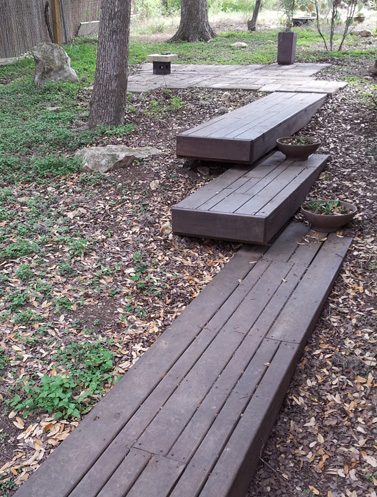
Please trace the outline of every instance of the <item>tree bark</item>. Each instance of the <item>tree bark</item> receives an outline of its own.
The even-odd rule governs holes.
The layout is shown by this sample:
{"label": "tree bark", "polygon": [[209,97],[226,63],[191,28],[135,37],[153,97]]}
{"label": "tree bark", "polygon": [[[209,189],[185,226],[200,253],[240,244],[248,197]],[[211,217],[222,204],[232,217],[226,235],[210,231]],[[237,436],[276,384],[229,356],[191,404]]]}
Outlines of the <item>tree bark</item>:
{"label": "tree bark", "polygon": [[190,42],[201,41],[207,41],[211,39],[215,36],[215,33],[210,26],[208,18],[208,5],[207,0],[181,0],[181,16],[180,25],[177,32],[171,39],[172,42],[179,41],[186,41]]}
{"label": "tree bark", "polygon": [[98,42],[97,62],[95,80],[90,106],[89,126],[94,127],[98,125],[117,125],[123,123],[125,99],[127,90],[128,54],[129,33],[130,25],[131,0],[102,0]]}
{"label": "tree bark", "polygon": [[247,26],[249,31],[254,31],[256,30],[256,26],[257,20],[261,6],[262,2],[262,0],[256,0],[252,16],[252,19],[247,22]]}

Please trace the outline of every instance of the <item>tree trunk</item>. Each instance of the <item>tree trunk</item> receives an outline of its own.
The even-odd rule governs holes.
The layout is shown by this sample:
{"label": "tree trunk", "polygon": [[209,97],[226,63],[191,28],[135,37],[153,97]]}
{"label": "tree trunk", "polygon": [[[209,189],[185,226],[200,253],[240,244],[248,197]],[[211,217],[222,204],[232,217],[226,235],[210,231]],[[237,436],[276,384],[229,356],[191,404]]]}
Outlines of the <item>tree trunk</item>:
{"label": "tree trunk", "polygon": [[256,0],[252,16],[252,19],[247,22],[247,26],[249,31],[254,31],[256,30],[256,26],[257,20],[261,6],[262,2],[262,0]]}
{"label": "tree trunk", "polygon": [[170,41],[186,41],[190,42],[201,41],[207,41],[216,36],[210,25],[208,19],[208,5],[207,0],[181,0],[181,18],[180,25],[176,34],[172,37]]}
{"label": "tree trunk", "polygon": [[102,0],[98,42],[97,62],[95,80],[90,106],[89,126],[94,127],[98,125],[117,125],[123,123],[124,108],[127,86],[128,56],[128,49],[130,20],[131,0]]}

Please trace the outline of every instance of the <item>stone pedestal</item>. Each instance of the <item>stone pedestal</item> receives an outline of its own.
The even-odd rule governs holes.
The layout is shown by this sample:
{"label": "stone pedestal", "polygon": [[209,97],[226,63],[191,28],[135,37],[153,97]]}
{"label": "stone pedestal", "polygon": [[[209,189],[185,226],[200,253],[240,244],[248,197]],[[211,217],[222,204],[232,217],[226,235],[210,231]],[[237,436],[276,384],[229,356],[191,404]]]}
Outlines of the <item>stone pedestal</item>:
{"label": "stone pedestal", "polygon": [[278,52],[277,61],[279,65],[289,65],[294,63],[295,61],[297,34],[293,32],[280,32],[278,35]]}
{"label": "stone pedestal", "polygon": [[153,74],[164,75],[171,73],[171,62],[177,59],[177,54],[151,54],[148,58],[149,61],[153,63]]}

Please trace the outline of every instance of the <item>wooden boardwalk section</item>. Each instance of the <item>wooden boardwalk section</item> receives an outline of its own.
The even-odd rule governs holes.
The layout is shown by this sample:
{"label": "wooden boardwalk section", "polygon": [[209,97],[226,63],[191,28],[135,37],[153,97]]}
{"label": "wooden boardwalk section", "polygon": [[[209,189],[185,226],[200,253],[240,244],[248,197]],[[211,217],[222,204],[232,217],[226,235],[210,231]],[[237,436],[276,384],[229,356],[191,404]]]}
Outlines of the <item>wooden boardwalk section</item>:
{"label": "wooden boardwalk section", "polygon": [[233,167],[195,192],[184,200],[172,207],[172,227],[174,233],[183,235],[213,238],[259,244],[266,244],[274,237],[300,207],[314,182],[318,177],[328,159],[328,155],[313,155],[304,161],[285,160],[283,154],[277,152],[262,161],[252,170],[241,167]]}
{"label": "wooden boardwalk section", "polygon": [[245,164],[252,164],[276,147],[276,139],[283,136],[289,136],[304,127],[325,101],[327,95],[312,93],[302,93],[276,92],[226,114],[222,115],[177,135],[177,143],[176,148],[177,156],[202,160],[207,160]]}
{"label": "wooden boardwalk section", "polygon": [[16,497],[243,497],[260,454],[278,413],[290,380],[307,338],[313,329],[350,243],[350,239],[333,234],[316,239],[308,237],[308,228],[301,224],[290,224],[270,248],[252,247],[241,249],[213,280],[173,323],[100,403],[88,414],[78,427],[16,493]]}

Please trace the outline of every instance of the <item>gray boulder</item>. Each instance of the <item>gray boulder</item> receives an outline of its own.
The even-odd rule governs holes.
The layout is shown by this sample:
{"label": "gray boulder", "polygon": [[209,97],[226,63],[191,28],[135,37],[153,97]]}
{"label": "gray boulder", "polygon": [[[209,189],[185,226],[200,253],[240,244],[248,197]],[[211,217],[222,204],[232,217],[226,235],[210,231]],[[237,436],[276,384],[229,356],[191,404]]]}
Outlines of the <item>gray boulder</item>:
{"label": "gray boulder", "polygon": [[78,82],[77,74],[71,66],[69,57],[62,47],[56,44],[47,42],[41,42],[32,49],[32,54],[36,63],[36,67],[34,81],[37,85],[41,85],[46,81],[61,81]]}
{"label": "gray boulder", "polygon": [[132,148],[122,145],[106,145],[108,146],[90,147],[82,149],[76,152],[76,156],[83,158],[83,168],[102,173],[107,172],[115,168],[126,167],[130,165],[136,159],[144,159],[150,156],[161,154],[161,151],[152,147],[142,147]]}

